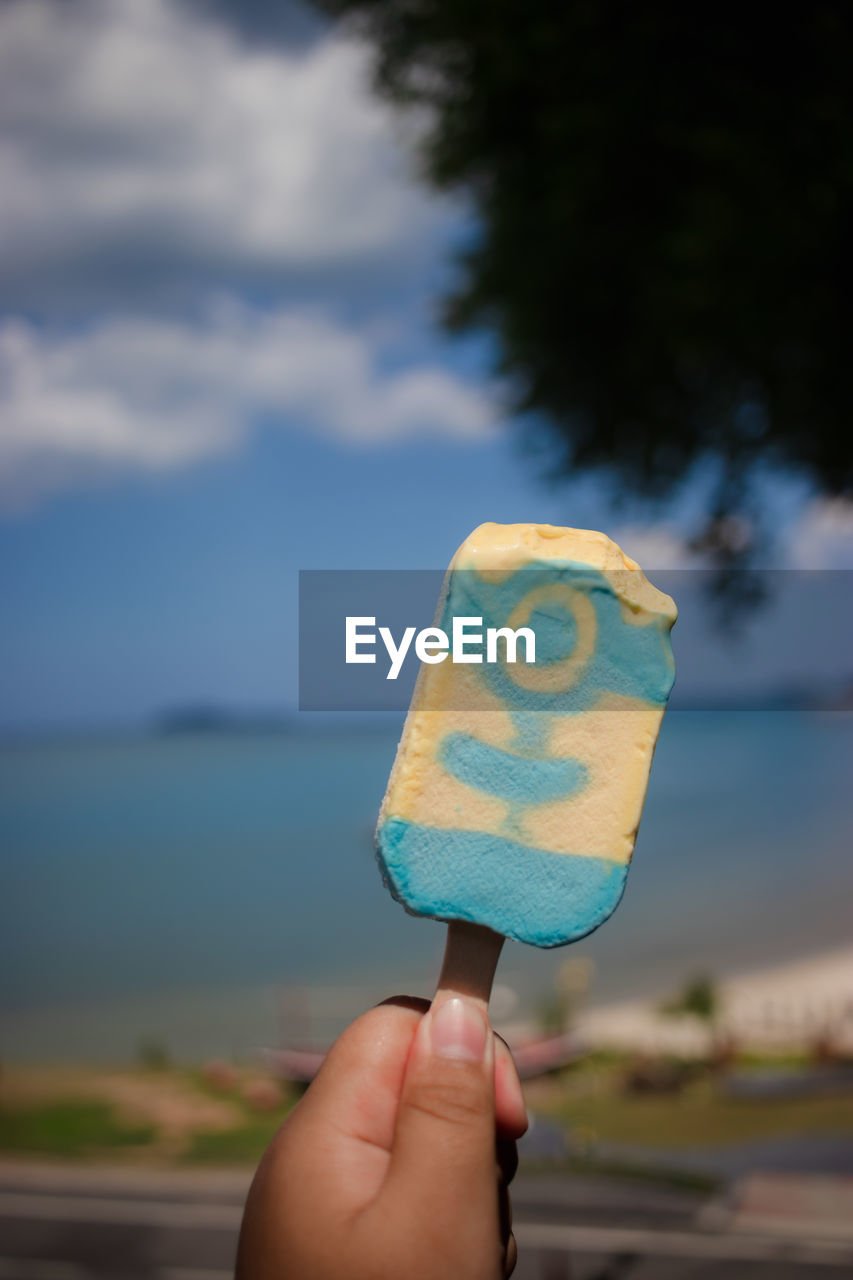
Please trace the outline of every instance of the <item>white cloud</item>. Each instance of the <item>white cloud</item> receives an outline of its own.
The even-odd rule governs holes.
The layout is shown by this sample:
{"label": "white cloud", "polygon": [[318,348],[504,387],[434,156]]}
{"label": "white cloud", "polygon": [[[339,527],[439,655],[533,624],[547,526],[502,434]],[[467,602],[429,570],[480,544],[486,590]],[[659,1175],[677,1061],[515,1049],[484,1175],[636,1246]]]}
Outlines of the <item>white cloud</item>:
{"label": "white cloud", "polygon": [[482,434],[492,415],[485,396],[436,365],[420,364],[390,374],[381,372],[381,352],[365,331],[349,329],[317,313],[293,309],[265,312],[229,302],[217,305],[201,325],[147,318],[114,319],[78,333],[46,333],[17,319],[0,324],[0,495],[6,503],[31,501],[42,494],[98,475],[130,470],[161,471],[177,468],[236,447],[261,420],[321,432],[340,440],[369,444],[416,434],[441,432],[463,438]]}
{"label": "white cloud", "polygon": [[703,562],[688,548],[686,538],[672,526],[664,522],[645,525],[633,525],[621,527],[614,534],[614,538],[624,552],[635,560],[643,569],[648,571],[693,568]]}
{"label": "white cloud", "polygon": [[808,504],[787,539],[787,559],[791,567],[799,569],[853,569],[853,503],[839,498],[834,499],[818,498]]}
{"label": "white cloud", "polygon": [[[400,316],[384,316],[388,342],[381,337],[383,285],[372,300],[373,319],[357,327],[340,322],[349,301],[365,312],[364,283],[397,266],[401,277],[425,243],[433,247],[447,207],[415,184],[388,109],[370,91],[368,50],[355,37],[333,32],[302,47],[249,45],[211,11],[169,0],[16,0],[0,5],[0,273],[7,312],[42,315],[42,325],[9,315],[0,322],[0,503],[27,504],[43,494],[125,472],[171,470],[238,447],[261,422],[270,421],[364,444],[432,430],[463,437],[479,432],[491,415],[485,397],[437,365],[414,361],[394,375],[382,371],[386,350],[399,342]],[[259,286],[279,304],[265,309],[227,301],[199,316],[200,304],[217,288],[244,295]],[[305,297],[328,300],[311,308],[296,300]],[[347,278],[359,291],[347,298]]]}
{"label": "white cloud", "polygon": [[139,279],[194,262],[255,270],[332,266],[416,247],[441,216],[439,202],[429,199],[407,171],[406,152],[394,139],[391,112],[370,93],[367,49],[352,37],[332,34],[303,50],[249,48],[225,25],[169,0],[21,0],[0,6],[0,267],[15,282],[33,283],[54,277],[58,267],[91,258],[116,266],[128,261],[145,264]]}
{"label": "white cloud", "polygon": [[[840,499],[815,498],[802,505],[798,514],[786,527],[770,558],[762,567],[800,569],[853,569],[853,503]],[[711,562],[706,555],[700,555],[690,550],[685,535],[668,522],[624,526],[615,532],[614,536],[619,545],[645,569],[662,570],[709,567]]]}

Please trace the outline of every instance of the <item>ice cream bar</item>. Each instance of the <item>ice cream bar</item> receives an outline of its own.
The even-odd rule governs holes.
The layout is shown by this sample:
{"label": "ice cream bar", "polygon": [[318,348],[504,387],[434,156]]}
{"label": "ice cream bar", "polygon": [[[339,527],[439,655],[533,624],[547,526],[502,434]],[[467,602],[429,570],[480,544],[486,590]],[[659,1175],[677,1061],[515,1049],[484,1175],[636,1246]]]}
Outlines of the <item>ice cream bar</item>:
{"label": "ice cream bar", "polygon": [[413,914],[485,926],[496,934],[547,948],[567,943],[590,933],[613,912],[622,895],[644,801],[657,734],[675,673],[669,633],[677,615],[673,601],[649,583],[638,566],[602,533],[536,524],[483,524],[466,539],[449,565],[434,624],[450,637],[455,618],[465,634],[485,639],[422,665],[379,818],[376,849],[384,877],[393,895]]}

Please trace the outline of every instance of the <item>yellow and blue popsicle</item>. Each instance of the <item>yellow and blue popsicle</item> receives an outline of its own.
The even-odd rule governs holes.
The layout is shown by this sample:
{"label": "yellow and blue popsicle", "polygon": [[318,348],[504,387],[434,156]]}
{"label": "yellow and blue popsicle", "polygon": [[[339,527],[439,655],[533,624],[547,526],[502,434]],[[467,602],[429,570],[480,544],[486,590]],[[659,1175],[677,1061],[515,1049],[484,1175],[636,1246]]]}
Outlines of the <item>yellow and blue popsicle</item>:
{"label": "yellow and blue popsicle", "polygon": [[637,564],[604,534],[538,524],[483,525],[470,534],[450,563],[435,621],[449,636],[454,618],[481,617],[483,628],[531,628],[535,635],[535,663],[525,662],[523,641],[513,664],[500,647],[497,662],[457,663],[450,660],[422,666],[380,814],[376,844],[381,870],[391,892],[412,914],[484,925],[499,934],[542,947],[558,946],[589,934],[613,912],[622,895],[642,810],[658,731],[675,674],[669,633],[678,614],[671,598],[650,585]]}

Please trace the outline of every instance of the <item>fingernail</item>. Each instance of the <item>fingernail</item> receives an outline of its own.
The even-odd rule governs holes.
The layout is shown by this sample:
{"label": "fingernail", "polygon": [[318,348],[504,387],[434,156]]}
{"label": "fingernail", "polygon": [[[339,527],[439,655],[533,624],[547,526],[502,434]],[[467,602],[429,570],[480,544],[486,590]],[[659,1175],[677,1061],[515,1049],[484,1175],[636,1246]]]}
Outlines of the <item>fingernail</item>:
{"label": "fingernail", "polygon": [[443,1002],[430,1015],[430,1038],[433,1051],[438,1057],[475,1062],[483,1061],[486,1056],[488,1029],[483,1013],[476,1004],[458,997],[454,997]]}

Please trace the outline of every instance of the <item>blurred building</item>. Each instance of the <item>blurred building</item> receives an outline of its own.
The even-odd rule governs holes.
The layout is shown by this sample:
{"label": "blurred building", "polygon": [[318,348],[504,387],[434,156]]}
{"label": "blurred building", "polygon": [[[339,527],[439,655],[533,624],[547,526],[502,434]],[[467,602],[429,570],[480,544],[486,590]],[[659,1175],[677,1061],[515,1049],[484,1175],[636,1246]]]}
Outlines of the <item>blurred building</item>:
{"label": "blurred building", "polygon": [[771,1051],[810,1050],[853,1055],[853,947],[735,977],[719,984],[719,1013],[711,1022],[685,1015],[670,1016],[648,1003],[632,1002],[592,1009],[579,1018],[577,1030],[588,1045],[650,1053],[676,1053],[694,1057],[706,1053],[714,1040],[734,1042],[737,1046]]}

